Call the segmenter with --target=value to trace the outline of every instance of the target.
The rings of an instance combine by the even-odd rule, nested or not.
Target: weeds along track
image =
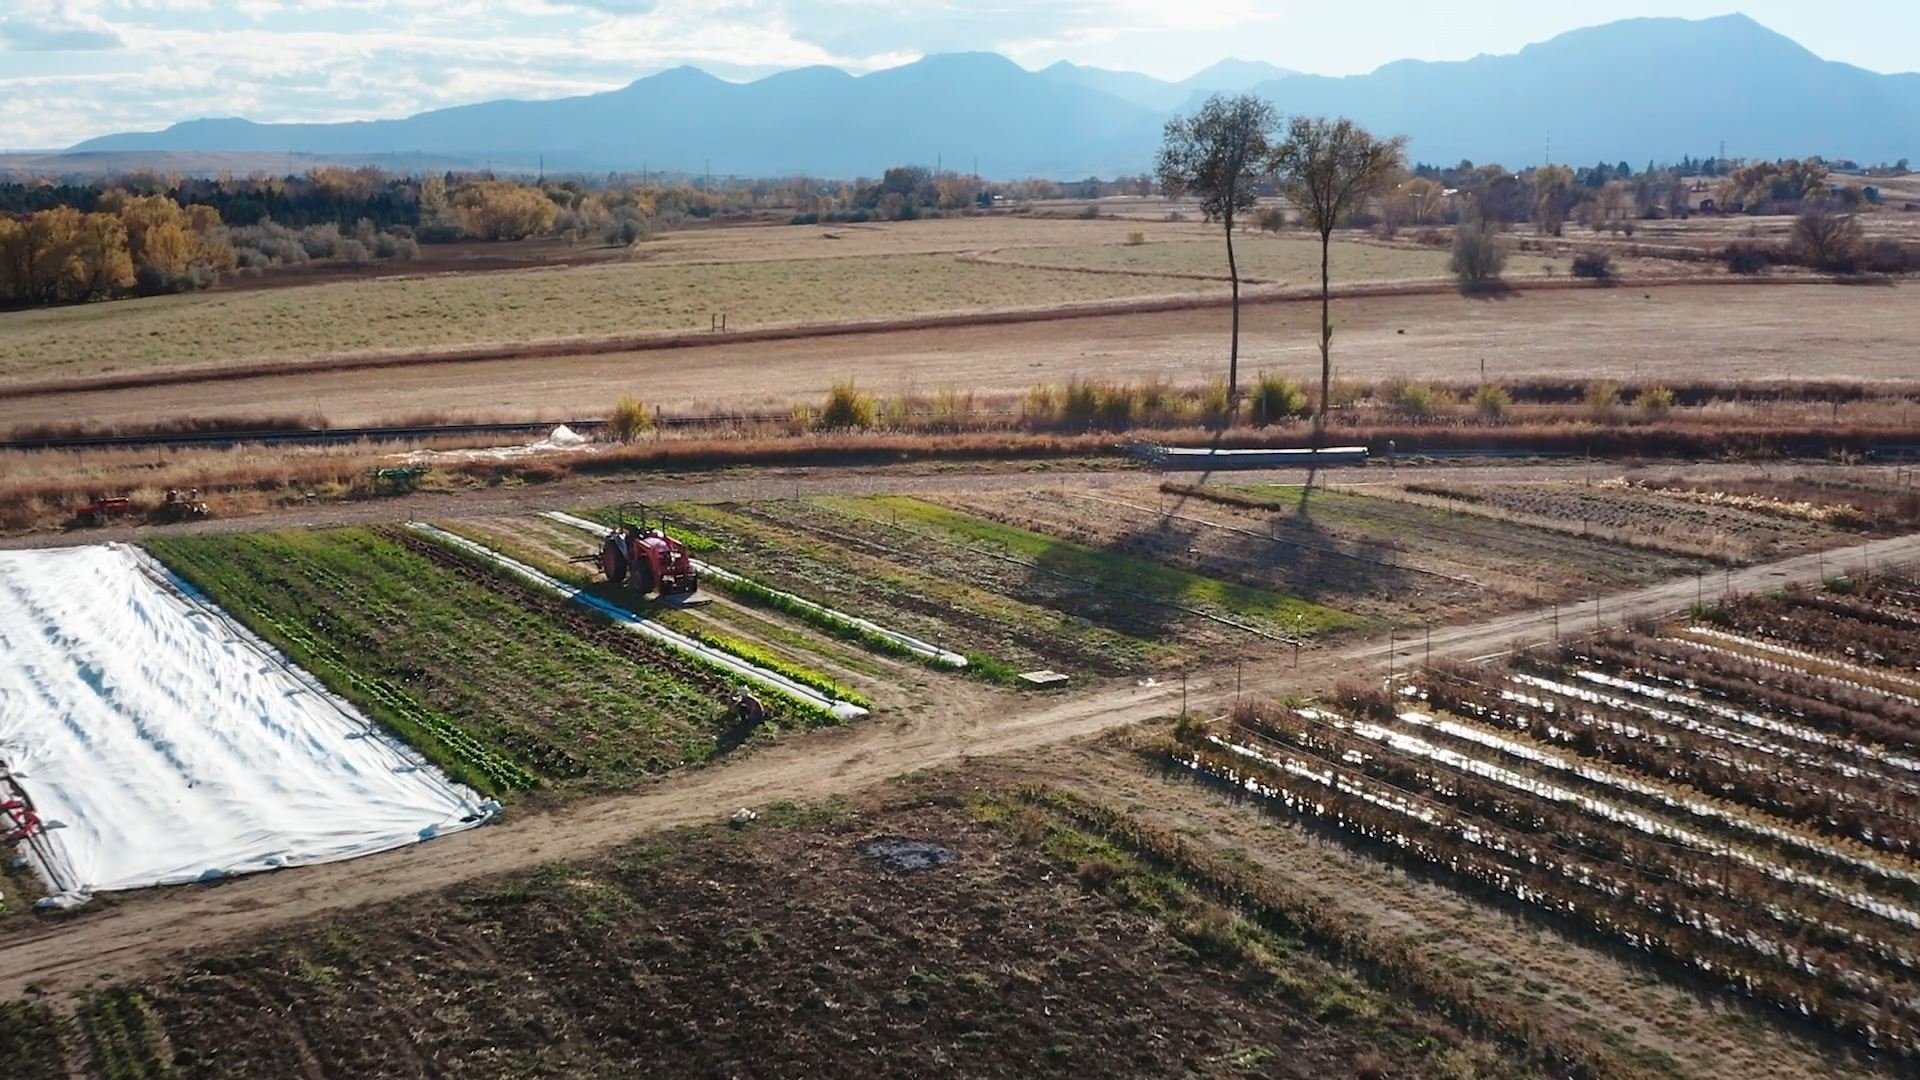
[[[707,759],[727,749],[733,728],[726,686],[701,670],[680,671],[670,650],[652,647],[530,589],[524,590],[403,530],[393,528],[169,538],[150,544],[156,555],[246,625],[459,778],[491,792],[537,785],[567,792],[623,788],[636,777]],[[776,701],[769,703],[780,723],[807,722]]]

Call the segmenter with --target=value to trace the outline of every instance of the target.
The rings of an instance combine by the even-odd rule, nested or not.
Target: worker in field
[[[766,709],[764,703],[744,687],[737,689],[733,699],[733,706],[736,718],[745,726],[757,726],[766,720]]]

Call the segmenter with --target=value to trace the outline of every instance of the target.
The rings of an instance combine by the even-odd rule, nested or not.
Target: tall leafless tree
[[[1225,233],[1232,300],[1232,322],[1228,382],[1228,423],[1232,422],[1238,399],[1238,355],[1240,312],[1240,290],[1233,244],[1235,216],[1256,205],[1256,185],[1267,170],[1278,135],[1279,117],[1271,104],[1253,95],[1230,97],[1218,95],[1209,98],[1192,117],[1176,117],[1168,122],[1156,169],[1164,193],[1170,196],[1193,195],[1208,220],[1221,222]]]
[[[1292,119],[1286,140],[1278,146],[1269,164],[1282,192],[1294,206],[1306,224],[1319,233],[1322,243],[1321,278],[1322,306],[1321,335],[1322,381],[1316,432],[1324,431],[1330,400],[1332,326],[1330,315],[1330,244],[1332,232],[1370,197],[1391,186],[1404,168],[1404,137],[1382,140],[1345,118],[1330,121],[1324,118],[1297,117]]]

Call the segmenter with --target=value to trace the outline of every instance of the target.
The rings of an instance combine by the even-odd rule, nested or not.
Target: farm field
[[[672,233],[623,253],[573,264],[300,281],[296,275],[271,288],[243,288],[0,315],[0,382],[331,355],[706,330],[724,313],[731,329],[873,320],[948,312],[1044,308],[1068,303],[1218,292],[1227,275],[1218,232],[1202,224],[990,218],[858,225],[732,227]],[[1349,236],[1334,244],[1334,280],[1341,284],[1445,279],[1446,250]],[[1304,286],[1318,282],[1319,245],[1309,236],[1248,232],[1237,240],[1242,276],[1255,284]],[[1618,268],[1628,276],[1708,272],[1693,264],[1627,259]],[[1567,260],[1541,256],[1514,260],[1515,278],[1568,274]]]
[[[1495,992],[1413,959],[1396,936],[1331,920],[1311,899],[1241,864],[1060,790],[962,779],[922,780],[858,801],[776,807],[750,828],[681,830],[585,860],[470,884],[288,932],[205,950],[167,971],[98,987],[68,1021],[20,1004],[0,1014],[0,1049],[35,1078],[75,1067],[119,1075],[262,1076],[296,1072],[364,1076],[681,1073],[918,1073],[931,1065],[965,1075],[1409,1076],[1619,1074],[1626,1062],[1596,1037],[1544,1017],[1519,995]]]
[[[1745,565],[1838,545],[1863,534],[1888,535],[1920,527],[1920,489],[1888,475],[1825,476],[1790,472],[1786,474],[1707,479],[1604,477],[1541,483],[1450,483],[1443,479],[1398,485],[1396,496],[1453,518],[1525,523],[1565,535],[1602,539],[1634,549],[1641,557],[1667,555],[1718,565]]]
[[[1760,1011],[1804,1015],[1809,1027],[1890,1064],[1920,1057],[1912,943],[1920,922],[1920,675],[1920,584],[1903,570],[1701,606],[1691,622],[1637,625],[1517,653],[1492,665],[1434,664],[1393,695],[1353,684],[1323,703],[1246,703],[1218,723],[1182,726],[1165,745],[1172,760],[1251,795],[1258,807],[1344,838],[1353,848],[1409,870],[1433,873],[1483,903],[1518,900],[1557,932],[1621,942],[1644,952],[1674,978],[1698,980]]]
[[[1510,522],[1480,522],[1384,496],[1385,485],[1369,483],[1338,490],[1220,480],[1198,485],[1175,478],[1163,482],[1116,485],[1099,492],[1036,489],[1017,495],[938,495],[944,504],[1223,579],[1295,595],[1363,616],[1375,624],[1409,627],[1614,591],[1694,572],[1707,564],[1693,558],[1652,556],[1596,538],[1568,537],[1564,531]]]
[[[0,915],[23,912],[39,899],[59,908],[87,904],[93,897],[362,857],[485,824],[498,808],[430,767],[416,754],[242,631],[134,549],[120,544],[0,553],[0,824],[9,870]]]
[[[392,728],[451,774],[485,791],[502,794],[541,788],[574,793],[619,789],[687,763],[710,760],[746,738],[829,720],[776,696],[767,700],[772,724],[759,731],[737,730],[728,701],[733,685],[719,673],[406,530],[381,528],[172,539],[151,544],[156,555],[308,670]]]
[[[1222,373],[1228,312],[1215,308],[931,330],[906,330],[802,340],[703,345],[665,351],[451,363],[383,369],[378,373],[277,371],[271,378],[10,398],[0,388],[0,430],[69,415],[131,425],[177,416],[321,413],[338,424],[371,423],[418,411],[397,402],[431,402],[434,410],[459,415],[562,418],[604,416],[620,392],[639,392],[647,403],[675,413],[741,409],[787,411],[795,401],[819,401],[835,381],[849,379],[878,394],[962,388],[981,396],[1021,394],[1036,383],[1082,378],[1202,385]],[[1354,298],[1334,301],[1336,377],[1373,380],[1397,377],[1455,383],[1489,379],[1774,380],[1818,355],[1822,379],[1910,379],[1911,299],[1902,288],[1741,285],[1524,292],[1496,302],[1441,295]],[[1243,310],[1242,372],[1249,377],[1265,372],[1318,382],[1317,302],[1250,303]]]
[[[714,315],[725,313],[732,329],[1022,307],[1208,291],[1207,284],[1170,278],[1084,274],[992,265],[929,255],[654,266],[638,263],[333,283],[302,288],[145,298],[97,305],[7,313],[0,317],[0,380],[70,377],[159,367],[270,359],[305,359],[346,352],[428,349],[468,344],[678,331],[708,331]]]
[[[1224,246],[1218,231],[1190,237],[1142,233],[1140,244],[1129,241],[1027,246],[989,249],[974,256],[989,263],[1083,270],[1110,273],[1189,275],[1227,279]],[[1405,281],[1447,281],[1450,253],[1447,247],[1420,246],[1407,236],[1396,242],[1352,238],[1335,241],[1329,275],[1335,285]],[[1236,235],[1235,256],[1243,283],[1276,286],[1316,286],[1319,281],[1321,251],[1317,236],[1299,230],[1276,234],[1250,232]],[[1615,260],[1615,271],[1627,279],[1635,277],[1720,276],[1718,265],[1649,258],[1624,257]],[[1512,279],[1570,277],[1571,259],[1515,252],[1506,275]]]
[[[669,515],[719,544],[726,568],[822,603],[849,608],[887,625],[1014,670],[1050,668],[1080,677],[1140,673],[1187,662],[1209,649],[1273,650],[1294,635],[1313,637],[1363,625],[1349,613],[1277,592],[1189,572],[1122,552],[1103,550],[909,497],[827,498],[670,506]]]
[[[698,606],[638,606],[627,589],[604,582],[596,561],[580,561],[597,553],[598,539],[575,527],[535,514],[451,520],[441,523],[450,530],[579,587],[591,595],[639,608],[646,616],[675,631],[711,643],[855,704],[873,703],[886,714],[910,714],[930,708],[952,708],[962,702],[986,708],[975,698],[992,693],[990,679],[962,681],[960,672],[921,662],[895,648],[875,649],[869,641],[839,636],[767,604],[756,594],[729,589],[727,582],[710,574],[702,582]],[[711,553],[713,542],[675,523],[672,535],[693,547],[695,558],[726,558]],[[625,515],[614,512],[605,515],[617,524]]]

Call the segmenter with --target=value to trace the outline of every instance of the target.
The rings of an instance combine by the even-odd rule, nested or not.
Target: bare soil
[[[1203,669],[1188,680],[1145,686],[1128,683],[1073,697],[1042,697],[1013,708],[901,717],[797,735],[717,768],[695,769],[622,794],[514,815],[513,820],[409,849],[291,872],[236,879],[222,885],[153,891],[62,921],[33,920],[0,927],[0,997],[19,996],[30,984],[49,991],[87,987],[103,976],[127,978],[166,963],[175,954],[312,917],[447,887],[470,879],[588,855],[647,832],[712,820],[737,806],[822,798],[859,790],[899,774],[971,757],[1020,753],[1189,709],[1206,715],[1224,709],[1240,694],[1312,693],[1388,662],[1402,670],[1429,654],[1468,658],[1502,653],[1515,641],[1547,639],[1562,630],[1561,613],[1537,609],[1434,630],[1429,641],[1381,638],[1309,655],[1299,669],[1280,659],[1229,669]],[[1749,592],[1822,579],[1829,565],[1920,560],[1920,536],[1878,540],[1819,557],[1810,554],[1729,573],[1726,587]],[[1616,626],[1642,614],[1679,612],[1695,600],[1695,582],[1678,581],[1607,596],[1591,606],[1592,618]]]
[[[1493,1064],[1499,1054],[1403,1001],[1355,984],[1310,957],[1288,957],[1280,979],[1232,951],[1207,947],[1206,921],[1188,930],[1076,880],[1048,851],[1052,836],[994,825],[972,802],[991,793],[951,781],[927,796],[903,793],[819,808],[780,807],[747,830],[712,828],[664,835],[588,863],[550,863],[531,875],[490,879],[200,953],[157,981],[107,994],[121,1005],[110,1018],[83,1008],[80,1026],[96,1043],[109,1034],[136,1059],[194,1076],[343,1075],[363,1076],[636,1075],[758,1076],[949,1073],[972,1076],[1206,1076],[1445,1075],[1462,1063]],[[875,857],[906,848],[939,857],[906,860]]]

